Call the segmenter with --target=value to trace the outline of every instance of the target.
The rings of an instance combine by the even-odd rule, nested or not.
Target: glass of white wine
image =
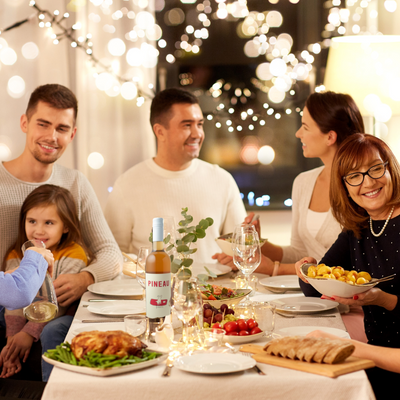
[[[136,265],[136,278],[138,282],[144,290],[145,292],[146,286],[146,274],[145,270],[146,260],[151,251],[151,247],[149,247],[144,246],[139,248],[139,251],[137,256]]]
[[[56,317],[58,310],[58,304],[52,279],[49,273],[47,271],[44,281],[32,303],[23,309],[24,315],[28,320],[39,323],[40,322],[48,322]],[[47,248],[43,242],[36,240],[29,240],[22,245],[21,249],[23,254],[30,248],[34,247],[43,248]]]

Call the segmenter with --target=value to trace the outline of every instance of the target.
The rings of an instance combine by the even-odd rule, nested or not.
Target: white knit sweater
[[[198,159],[193,160],[190,166],[182,171],[171,171],[163,169],[155,163],[152,158],[134,166],[118,178],[108,199],[105,210],[106,219],[122,251],[137,254],[139,246],[150,246],[149,237],[152,227],[152,219],[156,217],[173,216],[177,225],[182,218],[181,213],[182,208],[188,207],[188,214],[193,216],[193,224],[197,224],[202,219],[210,217],[214,220],[214,224],[207,229],[205,237],[194,244],[198,249],[193,256],[194,261],[208,263],[212,262],[211,257],[215,252],[222,252],[214,240],[221,234],[232,232],[235,225],[242,223],[246,215],[245,209],[237,186],[233,178],[229,173],[218,166],[207,163]]]
[[[303,257],[310,256],[320,260],[336,240],[341,230],[340,226],[329,210],[325,219],[315,238],[311,234],[308,230],[307,225],[307,213],[316,181],[324,166],[299,174],[295,179],[293,184],[292,195],[293,204],[292,211],[292,221],[291,246],[283,246],[283,254],[282,263],[293,263],[298,261]]]
[[[67,189],[71,192],[77,207],[78,217],[81,223],[82,233],[85,244],[89,247],[96,257],[94,262],[82,270],[91,273],[96,281],[110,280],[118,274],[122,266],[122,255],[108,226],[97,198],[92,187],[84,175],[78,171],[54,164],[52,174],[48,181],[40,183],[31,183],[22,181],[16,178],[7,171],[2,163],[0,163],[0,255],[2,264],[5,255],[10,246],[16,241],[18,230],[18,222],[21,206],[26,197],[36,188],[43,184],[51,184],[61,186]]]

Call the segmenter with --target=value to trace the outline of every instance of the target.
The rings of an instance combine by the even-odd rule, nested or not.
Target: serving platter
[[[91,325],[85,324],[82,326],[73,327],[71,331],[72,335],[76,336],[78,334],[83,332],[98,331],[103,331],[101,332],[120,330],[124,331],[125,327],[124,322],[113,322],[111,323],[107,323],[89,324]]]
[[[179,369],[188,372],[203,374],[224,374],[237,372],[252,368],[256,365],[256,361],[249,357],[237,354],[219,353],[208,353],[204,354],[196,354],[189,356],[184,356],[180,357],[175,361],[174,366]]]
[[[157,353],[161,353],[162,355],[155,359],[142,362],[135,364],[128,365],[119,367],[115,367],[107,369],[100,369],[92,368],[81,366],[76,366],[71,364],[67,364],[47,357],[42,355],[43,360],[48,363],[59,368],[73,372],[90,375],[99,376],[103,377],[116,375],[131,372],[142,369],[150,367],[158,364],[163,361],[168,357],[168,353],[164,353],[157,350]],[[153,351],[150,349],[146,349],[146,351]]]

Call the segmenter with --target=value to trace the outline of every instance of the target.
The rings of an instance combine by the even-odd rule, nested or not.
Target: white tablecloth
[[[267,375],[261,376],[251,370],[231,374],[210,376],[186,372],[173,368],[169,379],[161,376],[165,367],[163,363],[156,366],[126,374],[107,377],[97,377],[70,372],[58,368],[54,368],[42,398],[44,400],[93,400],[110,400],[143,399],[203,400],[207,398],[240,399],[246,398],[255,399],[264,398],[286,400],[296,399],[319,400],[358,400],[375,399],[371,386],[364,371],[347,374],[334,379],[308,373],[258,363],[258,365]],[[288,319],[276,315],[276,329],[288,326],[304,325],[311,326],[328,326],[340,329],[345,329],[339,313],[335,309],[336,318],[300,318]],[[73,336],[72,332],[83,325],[80,321],[88,317],[101,319],[102,317],[89,312],[83,305],[88,304],[86,299],[99,297],[88,292],[84,294],[79,308],[67,338],[69,342]],[[252,343],[261,345],[267,341],[260,339]],[[260,288],[261,293],[269,293],[265,288]],[[276,298],[276,294],[270,293],[270,299]],[[221,283],[227,282],[227,278],[220,279]],[[277,296],[289,296],[286,294]]]

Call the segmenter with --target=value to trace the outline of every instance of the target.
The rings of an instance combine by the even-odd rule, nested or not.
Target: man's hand
[[[88,272],[84,271],[77,274],[63,274],[58,276],[54,283],[56,293],[58,302],[61,306],[65,307],[70,305],[76,300],[80,298],[87,289],[90,284],[94,283],[94,279],[92,275]]]
[[[212,256],[212,259],[214,259],[218,260],[219,263],[229,266],[233,271],[237,271],[239,269],[234,265],[233,261],[233,257],[228,255],[224,253],[217,253]]]
[[[42,248],[32,247],[31,247],[26,251],[34,251],[40,254],[44,257],[48,264],[48,271],[51,276],[53,275],[54,261],[54,257],[50,250]]]
[[[23,362],[26,362],[30,352],[34,338],[26,332],[20,332],[17,333],[13,336],[9,338],[7,344],[8,350],[4,357],[5,362],[8,361],[14,363],[16,359],[22,359]]]

